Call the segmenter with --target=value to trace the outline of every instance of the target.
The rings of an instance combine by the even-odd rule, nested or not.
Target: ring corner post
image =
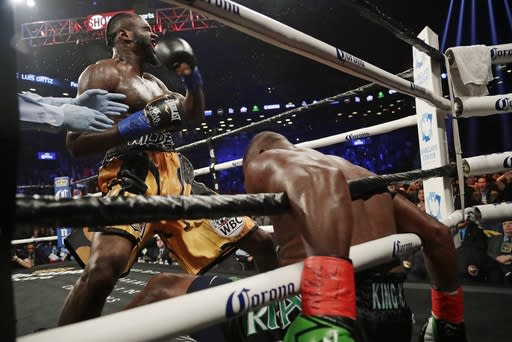
[[[422,170],[448,165],[449,159],[445,118],[446,112],[417,97],[415,99],[421,166]],[[451,181],[450,177],[435,177],[424,181],[424,189],[427,213],[439,220],[454,212],[454,207]],[[413,59],[414,83],[430,91],[435,95],[442,96],[442,87],[440,75],[441,69],[441,64],[425,53],[413,47]],[[417,36],[435,49],[439,48],[438,35],[427,26]]]

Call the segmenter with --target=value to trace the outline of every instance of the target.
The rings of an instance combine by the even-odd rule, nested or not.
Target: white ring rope
[[[505,203],[482,205],[478,205],[473,207],[477,220],[490,223],[500,223],[506,221],[512,220],[512,202],[503,202]]]
[[[481,96],[459,97],[455,98],[455,111],[457,116],[461,118],[478,117],[482,117],[491,115],[508,113],[512,112],[511,104],[512,102],[512,93],[507,94]]]
[[[491,60],[492,64],[505,64],[512,63],[512,43],[507,43],[509,44],[504,44],[488,46],[491,56]]]
[[[423,99],[446,112],[451,110],[450,101],[436,94],[431,91],[377,67],[359,58],[266,16],[248,8],[229,0],[214,1],[210,0],[195,1],[185,0],[163,0],[163,2],[183,6],[220,22],[235,29],[280,48],[290,51],[354,76],[376,83],[388,88],[394,89],[404,94]]]
[[[500,172],[512,169],[512,150],[507,152],[497,153],[486,155],[467,158],[463,160],[463,168],[465,176],[471,176],[495,173],[496,172]]]
[[[416,126],[416,115],[412,115],[407,117],[385,123],[363,128],[310,141],[297,144],[295,145],[300,147],[317,148],[349,141],[360,138],[386,133],[406,127]],[[242,165],[242,158],[214,165],[213,170],[218,171],[238,167]],[[194,170],[194,175],[196,176],[210,173],[212,168],[209,166]]]
[[[93,319],[20,337],[16,341],[30,342],[67,340],[77,342],[84,341],[109,342],[119,340],[130,342],[152,341],[170,338],[196,331],[209,325],[221,322],[267,304],[300,292],[300,280],[303,266],[301,262],[226,284],[170,299]],[[401,256],[407,255],[421,248],[421,241],[416,234],[395,234],[351,247],[349,255],[357,272],[392,261]],[[246,305],[242,302],[233,303],[229,297],[250,299],[255,305]],[[208,309],[204,310],[207,303]],[[229,314],[231,308],[233,313]]]
[[[12,239],[11,244],[15,245],[20,244],[24,244],[42,241],[54,241],[58,239],[58,237],[56,236],[49,236],[45,237],[33,238],[23,239],[13,240]]]
[[[407,117],[385,123],[358,129],[302,143],[296,144],[297,147],[318,148],[349,141],[360,138],[378,135],[391,132],[402,128],[416,126],[416,115],[412,115]],[[463,170],[465,176],[480,175],[488,173],[500,172],[512,169],[512,151],[507,152],[496,153],[478,156],[462,159]],[[242,164],[242,158],[213,165],[214,171],[219,171],[241,166]],[[194,170],[194,176],[208,174],[213,169],[209,166]]]
[[[264,119],[221,133],[209,137],[209,138],[197,140],[191,143],[177,147],[175,150],[179,152],[201,145],[206,144],[210,141],[214,141],[249,130],[253,130],[261,126],[266,125],[275,121],[281,120],[296,114],[310,111],[314,109],[318,109],[327,104],[331,104],[335,101],[340,101],[348,97],[361,95],[368,92],[372,89],[377,86],[375,83],[371,83],[346,91],[342,93],[319,100],[308,104],[304,104],[300,106]],[[411,78],[413,69],[409,69],[397,74],[397,76],[404,78]]]
[[[271,302],[299,292],[302,263],[297,263],[228,284],[152,304],[70,325],[20,337],[18,341],[62,340],[67,339],[75,341],[111,341],[121,338],[125,341],[147,341],[178,336],[239,315],[248,310],[254,310]],[[452,110],[451,101],[398,76],[392,74],[350,54],[234,2],[227,0],[163,0],[164,2],[176,4],[189,8],[263,41],[311,59],[346,73],[430,102],[438,108],[448,112]],[[349,252],[357,272],[395,259],[401,255],[410,253],[421,248],[421,240],[414,234],[396,234],[384,238],[353,246]],[[511,216],[510,203],[504,203],[499,205],[478,206],[473,209],[481,219],[497,220]],[[297,146],[319,147],[346,141],[349,132],[300,144]],[[255,305],[250,305],[233,307],[234,315],[226,316],[226,308],[233,296],[242,292],[246,293]],[[416,115],[389,123],[373,126],[374,129],[393,126],[389,124],[408,122],[403,127],[416,125]],[[216,170],[238,166],[241,160],[237,160],[217,165]],[[350,132],[355,134],[370,131],[366,128]],[[201,173],[204,168],[193,171],[197,175]],[[508,60],[510,56],[505,53],[502,59]],[[277,295],[279,289],[283,289],[282,296]],[[208,302],[208,310],[204,310],[204,304]],[[151,329],[140,329],[145,326],[151,326]],[[137,322],[137,324],[125,324],[125,322]],[[276,294],[272,299],[270,293]]]

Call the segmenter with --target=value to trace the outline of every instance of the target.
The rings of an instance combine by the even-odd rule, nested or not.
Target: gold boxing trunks
[[[202,273],[215,264],[217,260],[231,252],[235,249],[234,244],[256,227],[254,221],[247,217],[232,217],[234,218],[190,220],[164,221],[94,228],[75,229],[71,235],[66,239],[66,245],[82,267],[86,266],[90,250],[91,231],[97,230],[121,235],[131,240],[134,244],[129,262],[123,274],[127,274],[131,267],[137,259],[141,247],[157,233],[162,239],[186,272],[193,274]],[[100,168],[98,181],[101,191],[108,196],[130,196],[136,194],[170,196],[197,194],[216,194],[211,190],[193,180],[193,170],[189,161],[179,153],[173,152],[151,151],[142,151],[130,151],[109,160]]]

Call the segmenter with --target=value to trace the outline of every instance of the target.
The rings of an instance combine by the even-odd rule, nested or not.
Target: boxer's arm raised
[[[186,95],[183,104],[185,111],[190,116],[186,119],[195,125],[204,119],[204,106],[203,81],[202,76],[197,65],[197,59],[192,48],[188,42],[183,39],[176,36],[172,33],[168,33],[161,37],[155,47],[156,54],[161,64],[177,74],[186,86]],[[163,87],[165,86],[160,82]]]
[[[205,119],[204,115],[205,103],[204,94],[201,88],[196,88],[191,90],[187,90],[186,96],[169,90],[162,81],[155,77],[151,75],[156,82],[165,93],[175,97],[179,99],[182,103],[185,115],[184,122],[192,125],[196,125],[200,123]]]
[[[202,95],[202,91],[194,92],[187,92],[187,96],[183,97],[181,94],[169,91],[165,85],[158,79],[152,75],[145,73],[144,77],[152,81],[158,85],[164,95],[153,99],[148,103],[143,110],[133,113],[128,117],[118,122],[118,131],[126,142],[137,138],[142,135],[149,134],[156,131],[177,131],[181,129],[188,123],[196,124],[202,121],[204,117],[204,100]]]
[[[204,114],[204,100],[201,91],[188,93],[185,98],[180,94],[169,91],[165,85],[153,75],[145,74],[144,78],[156,83],[167,96],[160,96],[149,102],[143,110],[131,114],[118,122],[113,128],[99,134],[82,134],[72,133],[68,134],[67,145],[70,152],[76,157],[102,153],[107,149],[143,135],[162,130],[180,130],[184,122],[201,121]],[[119,92],[124,92],[119,85],[121,76],[118,69],[103,63],[94,65],[87,68],[79,79],[79,90],[92,88],[113,89]],[[126,93],[131,90],[125,89]]]

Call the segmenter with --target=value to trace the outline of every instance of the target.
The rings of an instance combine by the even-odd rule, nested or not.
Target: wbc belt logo
[[[220,236],[230,238],[238,236],[242,231],[244,225],[244,221],[242,217],[235,217],[231,218],[222,218],[218,219],[210,220],[212,229]]]

